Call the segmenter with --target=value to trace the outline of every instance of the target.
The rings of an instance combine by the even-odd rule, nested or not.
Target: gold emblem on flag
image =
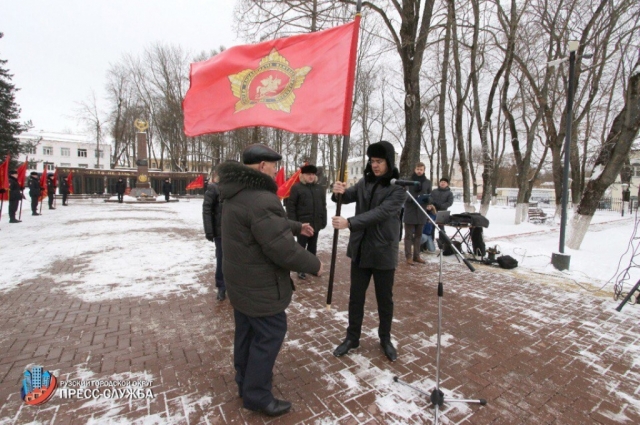
[[[260,102],[270,109],[289,113],[295,100],[294,89],[300,88],[304,82],[306,75],[313,69],[308,66],[296,69],[291,68],[288,61],[274,49],[269,54],[261,60],[257,69],[248,69],[228,77],[231,83],[231,88],[234,96],[240,99],[235,106],[235,113],[251,108]]]

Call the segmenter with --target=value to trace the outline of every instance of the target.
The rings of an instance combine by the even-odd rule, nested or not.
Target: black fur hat
[[[395,168],[395,150],[393,146],[390,142],[386,141],[381,141],[376,143],[371,144],[367,149],[367,156],[370,158],[374,157],[377,158],[382,158],[386,159],[389,170]]]
[[[301,173],[304,174],[317,174],[317,167],[313,165],[306,165],[301,167]]]

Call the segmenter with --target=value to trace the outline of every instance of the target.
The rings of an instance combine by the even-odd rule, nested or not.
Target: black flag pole
[[[333,287],[335,274],[335,270],[339,233],[339,229],[334,229],[331,260],[326,304],[327,310],[331,309]],[[343,138],[341,157],[338,180],[345,183],[345,177],[349,148],[350,136],[348,132]],[[356,7],[356,17],[358,24],[352,42],[352,77],[352,82],[355,82],[355,56],[357,48],[357,43],[359,28],[359,23],[361,8],[361,0],[358,0]],[[351,114],[351,108],[345,112],[343,127],[350,128]],[[340,216],[342,203],[342,194],[337,194],[336,216]],[[347,93],[348,98],[345,101],[353,99],[353,86],[356,84],[351,84],[351,91]],[[344,125],[348,122],[348,126]]]

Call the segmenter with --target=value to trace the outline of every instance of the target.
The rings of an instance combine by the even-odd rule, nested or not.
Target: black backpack
[[[501,268],[508,269],[513,269],[517,267],[519,262],[512,257],[508,255],[504,255],[499,257],[496,260]]]

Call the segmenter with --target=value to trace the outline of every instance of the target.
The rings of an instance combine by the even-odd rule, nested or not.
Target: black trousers
[[[67,195],[66,193],[62,195],[62,201],[63,205],[67,205],[67,201],[68,193]]]
[[[364,307],[366,294],[372,275],[374,282],[376,299],[378,304],[379,326],[378,333],[381,342],[385,342],[390,340],[393,315],[393,295],[392,291],[394,282],[395,269],[387,270],[383,270],[368,268],[361,268],[353,262],[351,264],[351,282],[349,304],[349,324],[347,330],[347,339],[355,341],[359,341],[361,335],[361,331],[364,314]]]
[[[314,234],[312,237],[308,237],[301,235],[297,236],[297,240],[300,245],[305,248],[311,253],[316,255],[317,249],[317,244],[319,232],[314,232]]]
[[[119,193],[117,194],[118,200],[119,203],[123,203],[123,198],[124,194],[123,193]]]
[[[169,202],[170,198],[170,193],[165,193],[165,198],[166,202]]]
[[[48,204],[49,208],[53,208],[54,194],[48,194]]]
[[[223,258],[222,249],[221,237],[214,237],[214,241],[216,249],[216,270],[215,275],[216,287],[221,288],[225,288],[225,286],[222,268],[222,262]]]
[[[31,197],[31,205],[32,213],[37,213],[37,208],[39,201],[39,197],[37,196],[33,197]]]
[[[18,210],[20,201],[16,200],[14,201],[9,201],[9,214],[10,220],[16,220],[16,213]]]
[[[234,309],[235,326],[234,355],[234,364],[236,372],[236,380],[244,407],[255,410],[264,408],[274,400],[272,392],[272,378],[275,361],[283,342],[287,329],[286,313],[282,312],[273,316],[261,317],[250,317]]]

